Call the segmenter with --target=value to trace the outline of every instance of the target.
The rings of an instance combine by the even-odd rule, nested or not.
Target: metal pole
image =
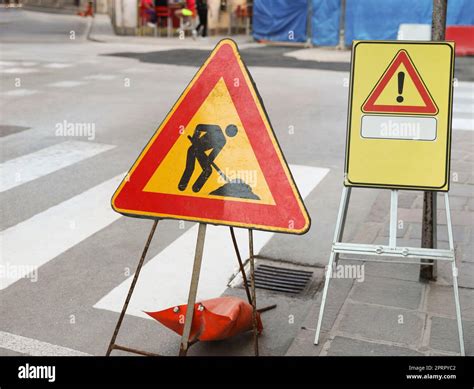
[[[350,198],[351,188],[349,187],[344,187],[342,193],[339,209],[337,217],[335,231],[328,265],[325,277],[325,281],[318,320],[314,343],[316,346],[319,342],[320,331],[321,329],[325,306],[329,285],[330,279],[332,275],[333,265],[337,260],[339,255],[335,253],[334,244],[342,240],[345,222]]]
[[[247,277],[245,271],[238,246],[235,234],[233,227],[230,227],[231,238],[232,238],[234,249],[236,253],[237,258],[242,276],[243,282],[248,300],[249,304],[252,304],[252,299],[249,288],[248,283]]]
[[[453,286],[456,312],[460,350],[461,355],[464,356],[465,354],[463,334],[462,318],[461,314],[461,310],[459,298],[458,284],[457,280],[458,274],[454,252],[454,244],[452,228],[451,219],[449,199],[448,193],[445,193],[445,206],[446,210],[447,224],[449,244],[450,249],[453,253],[452,266]]]
[[[445,40],[446,21],[447,9],[448,0],[433,0],[432,26],[432,36],[431,41],[441,41]]]
[[[206,223],[200,223],[199,225],[197,241],[196,245],[195,256],[191,280],[189,293],[184,327],[180,347],[179,356],[186,356],[189,346],[189,341],[194,313],[194,306],[196,302],[197,292],[200,273],[203,254],[206,228]]]
[[[424,192],[423,208],[422,231],[422,247],[427,248],[436,248],[436,214],[437,210],[436,203],[436,192]],[[442,41],[445,39],[447,4],[448,0],[433,0],[432,27],[432,41]],[[433,266],[426,266],[422,265],[420,268],[420,278],[426,280],[436,280],[437,274],[437,268],[435,263]]]
[[[306,33],[307,37],[306,38],[306,42],[305,46],[310,47],[312,47],[312,23],[313,5],[313,1],[309,0],[308,0],[307,11],[307,18]]]
[[[153,224],[143,251],[140,259],[129,290],[116,326],[107,351],[106,356],[109,356],[115,345],[116,339],[127,309],[136,284],[142,267],[149,247],[156,229],[159,219],[156,219]]]
[[[396,247],[397,235],[397,222],[398,200],[398,191],[396,190],[391,190],[391,196],[390,219],[389,242],[389,247]]]
[[[339,45],[338,43],[337,49],[341,50],[345,49],[345,26],[346,6],[346,0],[341,0],[341,8],[340,13],[341,11],[339,22]]]
[[[249,228],[249,245],[250,267],[251,286],[252,298],[252,312],[253,330],[254,346],[254,350],[255,356],[259,356],[258,335],[257,317],[256,298],[255,284],[254,259],[253,234],[253,230]]]

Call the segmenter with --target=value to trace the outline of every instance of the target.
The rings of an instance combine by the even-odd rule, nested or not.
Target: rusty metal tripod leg
[[[240,253],[237,242],[235,234],[234,229],[233,227],[230,227],[230,231],[233,244],[237,259],[239,264],[239,268],[242,276],[243,282],[248,300],[249,304],[252,304],[252,299],[249,287],[247,278]]]
[[[105,356],[110,356],[111,352],[114,348],[116,339],[121,326],[132,295],[139,276],[141,270],[148,250],[150,245],[158,223],[159,219],[156,219],[153,224],[146,243],[133,278],[132,283],[129,290],[121,312],[117,323],[107,351]]]
[[[196,245],[195,256],[191,280],[184,326],[180,347],[179,356],[186,356],[188,350],[190,345],[189,341],[194,313],[194,307],[196,300],[203,253],[206,229],[206,224],[200,222],[199,227],[197,241]]]
[[[248,303],[252,305],[252,299],[247,277],[243,263],[235,234],[233,227],[230,227],[230,230],[234,248],[239,265],[239,267],[242,277],[248,301]],[[267,306],[257,309],[257,312],[262,313],[276,308],[276,303],[271,305]]]
[[[252,307],[253,309],[252,314],[253,328],[254,346],[254,350],[255,356],[259,356],[258,333],[257,319],[256,296],[255,284],[254,259],[253,236],[253,230],[249,228],[249,247],[250,267],[251,287]]]

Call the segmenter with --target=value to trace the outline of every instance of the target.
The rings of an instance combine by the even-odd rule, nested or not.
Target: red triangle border
[[[130,216],[150,218],[166,218],[204,222],[214,224],[297,234],[304,234],[310,228],[310,219],[277,141],[254,83],[239,55],[236,44],[227,38],[219,43],[201,69],[200,69],[133,165],[126,179],[122,182],[112,198],[112,206],[115,211]],[[142,190],[180,136],[179,127],[187,125],[221,77],[225,83],[270,190],[276,205],[269,205],[235,200],[225,201],[219,198],[203,198],[190,196],[148,192]],[[238,87],[234,87],[236,78],[241,80]]]
[[[429,92],[417,71],[406,50],[403,49],[398,52],[365,102],[362,107],[362,111],[368,113],[385,113],[390,112],[410,114],[426,114],[435,115],[438,113],[438,109]],[[382,105],[376,105],[375,102],[383,91],[395,72],[401,64],[403,64],[421,96],[425,106]]]

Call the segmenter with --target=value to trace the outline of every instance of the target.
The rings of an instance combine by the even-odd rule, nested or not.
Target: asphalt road
[[[5,177],[0,195],[3,264],[11,279],[0,286],[0,355],[35,354],[105,354],[124,296],[152,223],[151,221],[123,217],[110,210],[110,198],[118,183],[188,83],[217,39],[184,42],[158,39],[154,43],[115,39],[111,43],[86,41],[87,22],[79,17],[1,9],[1,77],[0,160]],[[312,230],[302,237],[255,232],[260,261],[312,271],[314,279],[302,294],[296,296],[258,289],[258,305],[276,303],[278,308],[263,315],[265,330],[261,338],[262,355],[284,355],[300,327],[319,285],[329,253],[342,183],[346,120],[348,64],[341,62],[313,63],[283,56],[290,49],[258,48],[244,41],[241,46],[287,160],[291,166],[312,218]],[[145,316],[142,310],[158,310],[166,302],[177,304],[187,293],[190,270],[189,261],[196,238],[196,224],[164,221],[159,224],[137,292],[119,336],[119,343],[166,355],[176,355],[180,338]],[[212,293],[245,296],[242,287],[226,287],[236,268],[227,228],[210,228],[206,238],[205,267],[208,271],[201,279],[200,295],[207,296]],[[191,350],[191,355],[250,355],[252,351],[251,336],[245,334],[229,341],[195,345]],[[346,232],[347,239],[351,238],[359,221],[369,213],[376,191],[362,190],[353,194]],[[65,123],[85,123],[92,131],[72,136],[57,131]],[[19,265],[40,267],[36,277],[18,279]],[[247,259],[245,234],[240,241],[244,257]]]

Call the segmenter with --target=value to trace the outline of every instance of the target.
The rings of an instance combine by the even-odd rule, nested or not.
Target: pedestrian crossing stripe
[[[140,217],[180,219],[207,223],[298,234],[304,233],[309,229],[310,219],[278,143],[253,80],[242,60],[234,41],[225,39],[219,42],[139,156],[112,198],[112,208],[123,215]]]

